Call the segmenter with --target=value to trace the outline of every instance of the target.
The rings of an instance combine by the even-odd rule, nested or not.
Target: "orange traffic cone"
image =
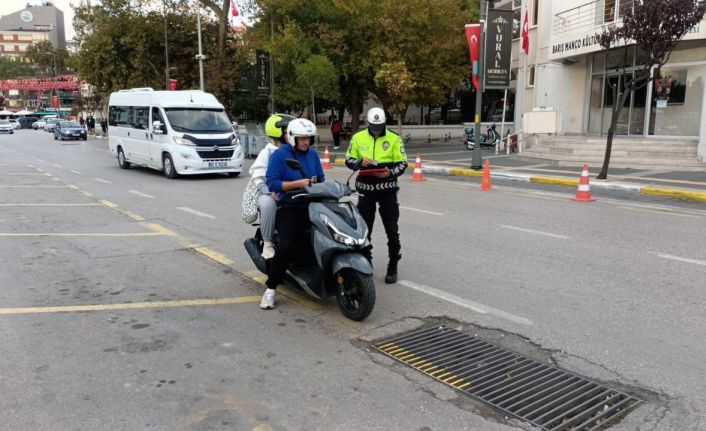
[[[588,166],[587,164],[584,164],[583,169],[575,198],[571,199],[578,202],[591,202],[596,201],[591,196],[589,181]]]
[[[412,180],[415,181],[422,181],[426,180],[422,172],[422,167],[421,158],[419,153],[418,152],[416,156],[415,167],[413,173]]]
[[[488,159],[485,162],[483,175],[481,185],[481,190],[491,190],[490,168],[490,164]]]
[[[329,152],[328,146],[326,146],[325,149],[323,161],[323,169],[331,169],[331,166]]]

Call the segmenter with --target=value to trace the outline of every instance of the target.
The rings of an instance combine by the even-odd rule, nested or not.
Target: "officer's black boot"
[[[388,264],[387,271],[385,279],[385,284],[393,284],[397,282],[397,274],[398,262],[402,256],[396,256],[398,257],[391,258]]]

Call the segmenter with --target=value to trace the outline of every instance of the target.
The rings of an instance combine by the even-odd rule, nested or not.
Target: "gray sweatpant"
[[[277,204],[270,194],[263,194],[259,197],[258,204],[260,212],[260,229],[263,239],[267,241],[271,241],[273,237],[275,226],[275,221],[277,208]]]

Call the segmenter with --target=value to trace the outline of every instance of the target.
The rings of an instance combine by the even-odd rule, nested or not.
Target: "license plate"
[[[213,169],[222,168],[226,168],[227,166],[227,162],[225,161],[217,161],[215,162],[207,162],[207,167]]]

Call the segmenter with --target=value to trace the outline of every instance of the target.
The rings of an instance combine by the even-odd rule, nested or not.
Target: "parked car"
[[[0,120],[0,133],[5,133],[14,134],[14,130],[15,130],[14,126],[7,120]]]
[[[21,128],[26,129],[33,128],[33,124],[37,121],[37,119],[33,117],[19,117],[17,120],[21,126]]]
[[[35,130],[43,129],[46,123],[46,120],[42,119],[41,119],[32,123],[32,128]]]
[[[54,138],[55,140],[74,139],[78,139],[87,140],[87,134],[86,129],[82,127],[79,123],[72,121],[63,121],[63,120],[56,123],[53,129]]]
[[[22,127],[18,120],[14,119],[9,119],[8,121],[12,124],[16,131],[17,130],[22,128]]]
[[[43,128],[44,131],[48,132],[52,132],[57,123],[61,120],[57,118],[49,118],[51,119],[47,119],[45,124]]]

